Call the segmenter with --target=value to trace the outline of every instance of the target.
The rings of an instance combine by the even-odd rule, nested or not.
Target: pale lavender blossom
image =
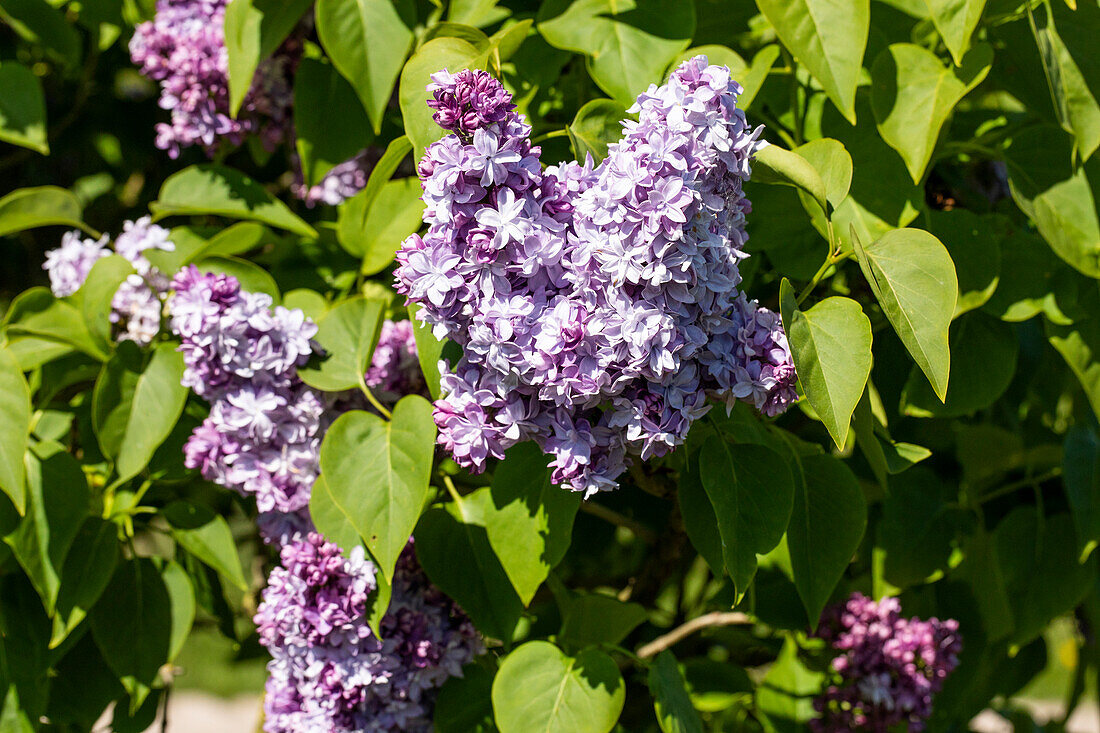
[[[476,472],[517,442],[533,438],[551,458],[554,480],[585,493],[612,488],[630,462],[658,457],[682,443],[692,422],[707,412],[707,394],[727,403],[746,399],[767,415],[778,415],[795,399],[793,366],[779,319],[739,292],[748,201],[742,193],[761,130],[750,128],[736,102],[740,89],[727,70],[698,57],[681,64],[664,87],[651,86],[632,108],[639,120],[622,122],[624,133],[599,166],[571,162],[541,170],[540,149],[530,143],[530,129],[502,85],[483,71],[438,72],[428,87],[437,123],[454,133],[429,146],[417,169],[424,191],[426,233],[410,237],[397,254],[397,289],[420,306],[418,313],[437,335],[463,346],[462,361],[442,365],[441,398],[434,407],[440,442],[459,463]]]
[[[111,254],[107,247],[108,237],[105,235],[98,240],[82,238],[81,233],[75,230],[64,233],[60,246],[46,252],[46,258],[43,267],[48,273],[53,294],[58,297],[70,296],[81,288],[96,261]]]
[[[416,344],[412,322],[407,320],[393,321],[387,319],[383,322],[370,366],[365,375],[365,382],[382,401],[392,404],[396,403],[402,396],[423,393],[426,388],[417,355]]]

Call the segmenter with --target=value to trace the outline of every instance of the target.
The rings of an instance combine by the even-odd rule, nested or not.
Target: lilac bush
[[[741,90],[726,70],[697,57],[679,66],[665,86],[651,86],[631,109],[640,119],[623,121],[623,136],[599,166],[571,162],[541,170],[539,147],[530,144],[530,129],[501,84],[483,71],[441,72],[432,76],[434,120],[451,133],[429,147],[418,168],[424,191],[426,234],[409,237],[398,254],[397,285],[436,333],[463,346],[463,359],[445,367],[435,413],[440,442],[459,463],[476,472],[517,442],[533,438],[552,459],[554,481],[586,494],[617,487],[616,480],[631,462],[661,456],[683,441],[692,423],[708,411],[708,394],[730,405],[743,398],[770,416],[779,414],[796,399],[794,368],[779,318],[738,292],[749,203],[741,191],[760,138],[735,103]]]
[[[831,663],[841,681],[830,685],[813,703],[821,717],[810,722],[812,729],[823,733],[862,730],[884,733],[903,723],[906,730],[921,731],[932,710],[933,696],[940,690],[946,678],[957,666],[962,644],[956,620],[902,618],[899,600],[887,597],[877,602],[856,592],[847,601],[828,610],[817,633],[840,654]]]

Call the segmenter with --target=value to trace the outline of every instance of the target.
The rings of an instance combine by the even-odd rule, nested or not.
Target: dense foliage
[[[1100,84],[1098,0],[283,0],[0,0],[0,305],[0,731],[88,731],[105,715],[116,732],[145,730],[170,697],[178,656],[193,628],[216,627],[245,657],[268,657],[265,731],[628,731],[961,730],[987,707],[1031,726],[1013,698],[1047,667],[1050,624],[1071,621],[1076,671],[1063,694],[1072,710],[1099,669],[1100,586],[1094,550],[1100,539]]]

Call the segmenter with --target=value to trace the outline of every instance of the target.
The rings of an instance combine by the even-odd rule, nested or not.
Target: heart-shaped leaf
[[[338,511],[360,534],[388,581],[392,579],[395,562],[408,541],[429,495],[429,483],[435,440],[435,431],[431,404],[422,397],[411,395],[401,399],[393,409],[392,420],[386,421],[376,415],[361,411],[351,411],[340,416],[327,431],[321,447],[320,464],[333,503]],[[327,528],[319,524],[318,529],[324,534]]]
[[[575,657],[568,656],[550,642],[532,640],[515,649],[504,659],[493,682],[492,697],[495,719],[501,733],[528,733],[535,730],[545,733],[609,733],[615,725],[625,702],[625,688],[622,677],[614,661],[604,653],[595,649],[587,649]]]

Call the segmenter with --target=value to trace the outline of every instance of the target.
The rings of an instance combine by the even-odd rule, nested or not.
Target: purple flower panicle
[[[417,565],[410,545],[400,558],[394,576],[390,608],[381,621],[382,639],[375,636],[367,624],[368,596],[374,590],[376,569],[358,546],[348,559],[340,554],[339,548],[314,532],[295,539],[281,549],[281,565],[272,572],[255,618],[261,642],[272,655],[266,692],[264,730],[270,733],[354,733],[432,730],[431,713],[436,691],[449,676],[460,675],[463,665],[484,651],[479,635],[462,612],[428,582]]]
[[[884,733],[902,724],[910,731],[921,731],[932,711],[932,698],[942,687],[944,680],[957,667],[961,644],[957,620],[902,618],[897,598],[885,598],[878,603],[856,592],[848,601],[829,610],[817,634],[841,654],[831,662],[841,681],[830,686],[813,702],[821,717],[810,722],[812,730],[822,733],[862,730]]]
[[[517,442],[533,438],[551,458],[554,481],[586,493],[612,488],[630,462],[663,455],[683,441],[691,424],[708,410],[708,394],[726,402],[747,399],[768,415],[778,414],[794,400],[794,371],[779,319],[738,292],[749,203],[742,191],[761,130],[750,128],[735,102],[741,90],[726,70],[698,57],[682,64],[663,87],[652,86],[635,104],[638,121],[623,121],[624,135],[600,165],[572,162],[541,169],[539,148],[529,141],[531,130],[500,83],[481,70],[434,74],[430,86],[436,122],[454,133],[431,145],[417,167],[424,191],[426,234],[409,237],[398,254],[397,289],[420,306],[420,315],[437,336],[455,340],[465,353],[457,364],[443,366],[442,393],[434,412],[441,444],[463,465],[476,472]]]
[[[385,320],[382,325],[378,342],[373,355],[371,364],[365,375],[365,382],[383,402],[395,403],[404,395],[425,393],[426,389],[418,358],[412,322],[405,320],[397,321]]]

